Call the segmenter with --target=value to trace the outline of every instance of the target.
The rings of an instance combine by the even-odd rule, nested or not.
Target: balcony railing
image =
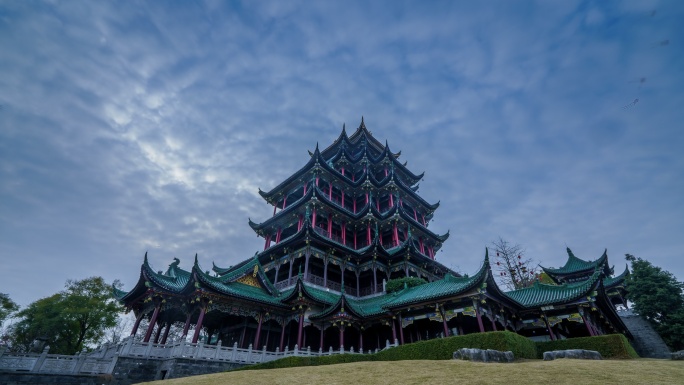
[[[329,289],[336,292],[341,292],[341,284],[330,280],[324,283],[324,278],[313,274],[308,274],[308,276],[302,276],[303,281],[311,283],[315,285]],[[382,284],[378,284],[373,291],[373,285],[362,288],[361,287],[358,293],[355,286],[345,285],[345,293],[350,296],[357,297],[363,297],[382,292],[383,288]],[[295,285],[298,277],[293,277],[276,283],[273,285],[279,290],[283,290]]]

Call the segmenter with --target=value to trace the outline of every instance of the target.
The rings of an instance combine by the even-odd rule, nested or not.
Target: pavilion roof
[[[548,305],[554,305],[571,302],[579,299],[585,296],[596,288],[603,276],[602,270],[597,268],[589,279],[577,282],[562,284],[563,285],[543,284],[536,280],[532,286],[508,292],[504,294],[516,301],[524,308],[531,308]]]
[[[624,286],[626,278],[631,274],[629,270],[628,266],[626,266],[624,272],[619,275],[613,277],[609,277],[605,278],[603,282],[606,289],[610,289],[615,287]]]
[[[605,250],[601,257],[593,261],[587,261],[577,258],[573,253],[570,248],[566,248],[568,255],[568,259],[563,267],[555,269],[542,267],[542,268],[554,281],[558,282],[565,276],[583,273],[591,274],[595,269],[600,268],[604,270],[605,276],[609,276],[611,274],[608,265],[608,261],[607,250]]]

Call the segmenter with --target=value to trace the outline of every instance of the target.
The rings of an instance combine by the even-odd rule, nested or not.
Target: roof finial
[[[359,127],[361,128],[365,128],[364,118],[362,114],[362,116],[361,123]]]
[[[144,262],[147,262],[148,259],[147,252],[146,250],[144,257]]]

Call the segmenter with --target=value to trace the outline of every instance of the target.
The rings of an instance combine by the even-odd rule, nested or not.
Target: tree
[[[100,277],[93,277],[80,280],[67,280],[65,290],[48,297],[35,301],[16,314],[19,320],[14,326],[12,333],[13,349],[29,351],[38,340],[50,345],[50,353],[63,354],[75,354],[87,347],[101,342],[105,335],[105,330],[116,325],[117,315],[123,309],[111,296],[111,287]]]
[[[11,314],[17,311],[19,307],[15,302],[11,300],[8,294],[0,293],[0,327],[5,319],[9,318]]]
[[[678,281],[671,273],[651,264],[650,262],[626,253],[626,258],[631,264],[631,273],[626,280],[627,299],[633,303],[633,309],[651,323],[669,347],[675,350],[684,349],[684,283]]]
[[[503,286],[510,290],[514,290],[527,287],[533,284],[536,278],[535,269],[532,265],[534,264],[533,259],[524,257],[525,251],[519,244],[513,245],[499,237],[500,238],[492,243],[495,253],[495,261],[494,268],[499,273],[498,280]]]

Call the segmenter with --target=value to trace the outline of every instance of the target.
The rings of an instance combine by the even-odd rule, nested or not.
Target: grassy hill
[[[147,384],[166,385],[186,385],[253,384],[263,385],[282,384],[349,384],[358,385],[393,384],[426,384],[430,383],[503,384],[507,385],[520,384],[580,384],[584,385],[599,384],[684,384],[684,363],[677,361],[644,359],[591,361],[562,359],[553,361],[523,360],[508,364],[480,363],[450,360],[442,361],[415,360],[380,362],[362,362],[322,366],[261,370],[237,371],[154,382]]]

